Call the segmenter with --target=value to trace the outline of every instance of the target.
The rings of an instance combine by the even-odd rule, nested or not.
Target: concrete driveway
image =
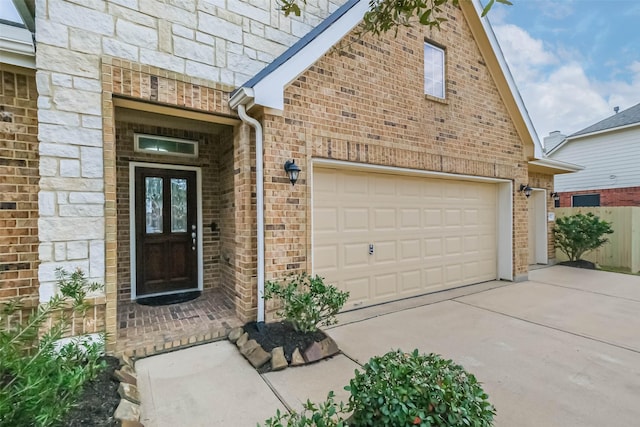
[[[280,409],[300,409],[305,400],[322,401],[331,389],[344,401],[349,396],[343,389],[357,368],[371,357],[398,348],[408,351],[418,348],[422,352],[436,352],[461,364],[482,382],[497,410],[496,426],[608,426],[637,425],[640,413],[640,276],[558,267],[530,271],[530,281],[521,283],[492,282],[341,314],[341,324],[327,331],[338,343],[344,354],[313,365],[260,375],[253,371],[229,342],[220,342],[140,360],[136,365],[143,401],[143,423],[147,426],[254,426]]]

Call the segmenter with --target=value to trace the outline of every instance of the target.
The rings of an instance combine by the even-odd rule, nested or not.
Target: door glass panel
[[[171,178],[171,232],[187,232],[187,180],[185,179]]]
[[[145,177],[145,199],[146,221],[146,233],[150,234],[163,233],[163,179],[158,177]]]

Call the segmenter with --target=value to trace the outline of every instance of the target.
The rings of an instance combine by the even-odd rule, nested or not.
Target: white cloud
[[[629,64],[627,69],[635,75],[631,82],[612,77],[610,81],[598,81],[588,76],[580,62],[566,53],[565,48],[545,45],[543,41],[532,37],[528,32],[518,26],[507,24],[494,27],[497,37],[532,120],[541,139],[556,129],[568,135],[611,115],[615,106],[625,109],[640,102],[636,94],[640,93],[640,61],[635,61]]]

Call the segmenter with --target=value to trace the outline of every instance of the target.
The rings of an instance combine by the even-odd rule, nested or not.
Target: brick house
[[[555,133],[564,137],[548,148],[548,156],[553,159],[580,164],[584,169],[574,174],[555,177],[555,184],[559,197],[555,207],[602,206],[610,207],[621,206],[640,206],[640,171],[637,165],[640,154],[640,103],[622,111],[616,110],[615,114],[568,136]]]
[[[445,6],[448,19],[440,29],[401,28],[396,36],[358,38],[353,32],[369,3],[365,0],[309,1],[302,17],[283,17],[275,1],[235,2],[232,8],[213,0],[15,1],[27,27],[35,32],[36,43],[3,68],[2,105],[12,119],[0,131],[8,149],[3,151],[2,237],[9,246],[3,246],[0,298],[26,295],[45,302],[55,291],[55,267],[82,268],[91,279],[105,283],[105,293],[95,297],[93,315],[77,333],[107,329],[111,351],[142,355],[221,336],[234,323],[273,317],[273,307],[263,305],[259,290],[265,281],[304,271],[322,275],[350,292],[349,309],[495,279],[524,280],[530,265],[555,257],[549,236],[554,174],[577,171],[574,165],[546,159],[487,20],[479,18],[479,2],[461,1],[459,7]],[[201,295],[190,303],[156,307],[137,304],[159,296]],[[292,160],[302,171],[293,186],[283,165]]]

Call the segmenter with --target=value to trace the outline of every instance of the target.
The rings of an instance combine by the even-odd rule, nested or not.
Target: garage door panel
[[[314,208],[314,231],[319,234],[326,233],[336,233],[338,230],[338,208]]]
[[[374,276],[375,295],[375,299],[380,300],[387,300],[388,298],[396,296],[398,294],[397,283],[397,275],[392,273],[393,274],[386,274],[378,275]]]
[[[442,217],[443,213],[441,209],[431,208],[423,209],[423,226],[426,228],[438,228],[442,227],[443,223]]]
[[[344,268],[353,268],[368,267],[369,265],[370,256],[368,252],[368,242],[356,242],[354,243],[350,243],[342,244],[343,252]]]
[[[327,280],[350,292],[351,296],[346,308],[377,303],[496,278],[497,264],[496,186],[492,184],[352,171],[314,169],[313,195],[314,205],[313,231],[314,235],[313,262],[315,271],[322,271]],[[316,184],[326,178],[332,182],[319,186],[321,195],[317,197]],[[374,245],[374,253],[369,255],[369,243]],[[331,187],[336,192],[330,196],[325,192]]]
[[[315,245],[314,252],[314,267],[319,275],[321,271],[336,271],[339,267],[338,259],[339,251],[339,244],[330,244],[328,245]]]
[[[422,254],[419,239],[404,239],[400,241],[400,257],[401,261],[406,262],[419,262],[422,257]]]
[[[420,291],[423,285],[422,271],[419,269],[409,271],[405,271],[399,274],[399,291],[402,295],[413,294]]]
[[[368,208],[360,207],[356,208],[344,207],[342,210],[344,220],[342,230],[346,232],[360,231],[364,231],[369,229],[368,220]]]
[[[396,221],[396,210],[392,208],[371,208],[373,213],[374,223],[374,229],[379,231],[386,230],[394,230],[397,228]]]
[[[371,298],[370,289],[371,289],[369,277],[360,277],[362,278],[349,279],[342,281],[342,285],[340,288],[349,292],[349,303],[353,305],[358,305],[359,303],[369,301]],[[330,281],[327,282],[331,283]]]

